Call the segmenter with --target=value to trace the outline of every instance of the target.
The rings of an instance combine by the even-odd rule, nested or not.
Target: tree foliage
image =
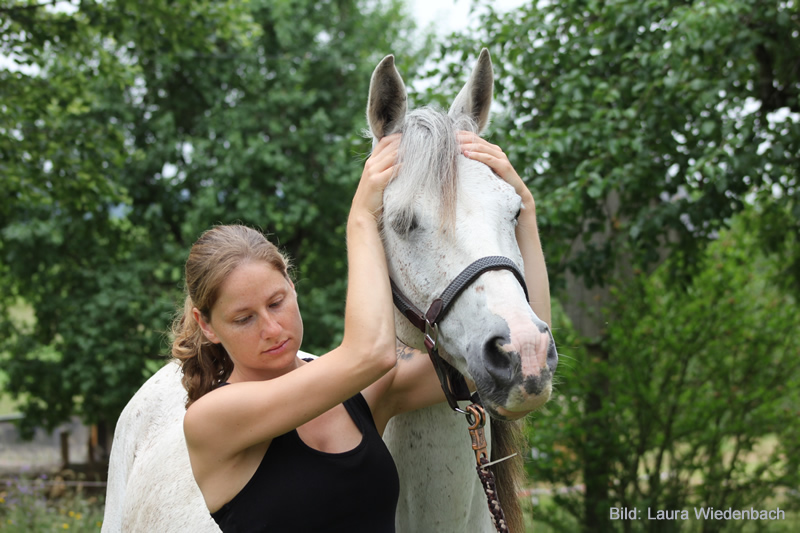
[[[608,360],[587,361],[576,337],[566,338],[562,350],[571,356],[561,368],[563,383],[546,416],[529,435],[533,446],[539,453],[527,466],[534,480],[576,487],[582,482],[584,462],[601,459],[611,465],[611,483],[607,502],[596,502],[605,517],[604,531],[680,531],[691,525],[678,521],[608,521],[610,507],[638,508],[645,519],[648,510],[688,509],[693,524],[703,531],[741,531],[749,521],[697,521],[692,508],[737,509],[798,508],[800,503],[794,490],[800,482],[800,410],[800,354],[793,334],[800,326],[796,294],[784,291],[774,280],[782,265],[779,254],[764,256],[753,232],[747,229],[747,218],[758,216],[754,209],[739,217],[733,230],[725,232],[699,257],[698,272],[686,290],[670,282],[667,264],[651,275],[642,274],[616,293],[615,304],[606,310],[609,328],[607,341]],[[582,400],[587,386],[599,373],[607,384],[608,395],[601,411],[588,413]],[[579,491],[555,495],[555,504],[573,516],[571,530],[584,521],[584,502]],[[587,418],[600,419],[612,444],[597,450],[587,432]],[[555,508],[537,511],[537,519],[564,528],[567,522]]]
[[[414,71],[418,52],[405,41],[411,26],[399,2],[350,0],[315,2],[304,0],[232,2],[204,1],[120,0],[84,3],[65,11],[13,1],[3,3],[3,36],[0,53],[15,58],[21,68],[0,70],[0,174],[0,212],[3,351],[9,391],[22,399],[27,423],[53,426],[75,412],[89,421],[113,420],[167,351],[166,334],[182,290],[182,265],[192,241],[213,224],[238,222],[264,229],[294,260],[297,289],[306,322],[304,350],[317,351],[332,346],[340,333],[345,281],[344,227],[349,205],[369,145],[360,135],[370,73],[382,56],[397,49],[403,68]],[[9,312],[17,305],[32,309],[30,320],[14,319]]]
[[[689,272],[693,256],[751,199],[785,214],[769,228],[777,248],[783,236],[798,232],[798,159],[800,136],[800,86],[796,75],[800,44],[798,3],[743,0],[692,2],[667,0],[606,2],[592,1],[533,2],[508,13],[495,12],[488,1],[478,31],[455,37],[444,49],[445,56],[473,54],[481,42],[491,46],[497,71],[496,100],[507,113],[495,121],[495,136],[536,194],[540,226],[548,241],[551,272],[558,282],[565,268],[575,272],[588,285],[603,285],[622,261],[650,267],[662,259],[665,247],[686,257],[679,267]],[[445,63],[444,71],[452,71],[456,63]],[[635,256],[617,254],[622,248]],[[610,235],[597,241],[597,234]]]

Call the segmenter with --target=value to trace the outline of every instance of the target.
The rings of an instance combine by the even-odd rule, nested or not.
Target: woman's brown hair
[[[213,344],[205,336],[192,314],[193,308],[197,308],[208,323],[211,319],[211,311],[219,295],[219,289],[230,274],[240,265],[251,262],[265,262],[288,278],[289,263],[276,247],[259,231],[240,225],[224,225],[215,227],[205,232],[192,246],[185,268],[185,287],[186,297],[182,312],[178,313],[172,327],[173,338],[172,356],[181,361],[183,372],[182,382],[188,393],[187,407],[229,377],[233,369],[233,363],[221,344]]]

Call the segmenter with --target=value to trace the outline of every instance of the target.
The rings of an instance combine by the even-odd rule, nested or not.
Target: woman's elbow
[[[384,371],[387,372],[393,369],[397,363],[397,356],[396,343],[394,341],[390,344],[386,344],[375,354],[380,358],[380,362]]]
[[[359,361],[358,366],[363,369],[370,368],[378,374],[383,375],[394,367],[396,363],[396,349],[394,339],[391,343],[386,340],[382,340],[378,338],[368,339],[360,339],[356,341],[351,341],[345,337],[341,346],[349,353],[349,357]]]
[[[391,370],[396,364],[397,359],[396,352],[396,345],[393,338],[391,343],[384,341],[377,341],[365,350],[364,357],[368,358],[370,361],[382,375]]]

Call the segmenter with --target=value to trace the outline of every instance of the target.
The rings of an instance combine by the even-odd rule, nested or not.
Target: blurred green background
[[[0,219],[0,414],[21,412],[20,431],[29,436],[37,426],[51,429],[75,415],[110,436],[116,418],[133,393],[166,360],[168,327],[181,299],[183,262],[195,237],[213,224],[238,222],[261,228],[292,257],[306,331],[304,350],[321,353],[340,341],[345,290],[344,223],[370,143],[362,134],[369,77],[381,57],[394,52],[413,105],[450,103],[482,47],[489,47],[495,67],[495,111],[487,139],[502,146],[534,194],[554,300],[554,333],[561,357],[554,398],[527,421],[529,493],[524,498],[539,531],[793,531],[800,523],[800,348],[799,342],[800,235],[800,8],[796,1],[716,0],[535,1],[501,13],[487,0],[474,2],[477,25],[447,36],[415,27],[410,11],[400,0],[126,0],[59,2],[1,0],[0,13]],[[666,509],[785,509],[785,521],[611,521],[610,507]]]

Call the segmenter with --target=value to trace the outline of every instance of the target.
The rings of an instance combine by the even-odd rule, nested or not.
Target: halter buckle
[[[438,323],[430,324],[432,323],[426,319],[425,324],[425,337],[424,342],[426,347],[429,351],[433,350],[438,352],[438,338],[439,332]]]

